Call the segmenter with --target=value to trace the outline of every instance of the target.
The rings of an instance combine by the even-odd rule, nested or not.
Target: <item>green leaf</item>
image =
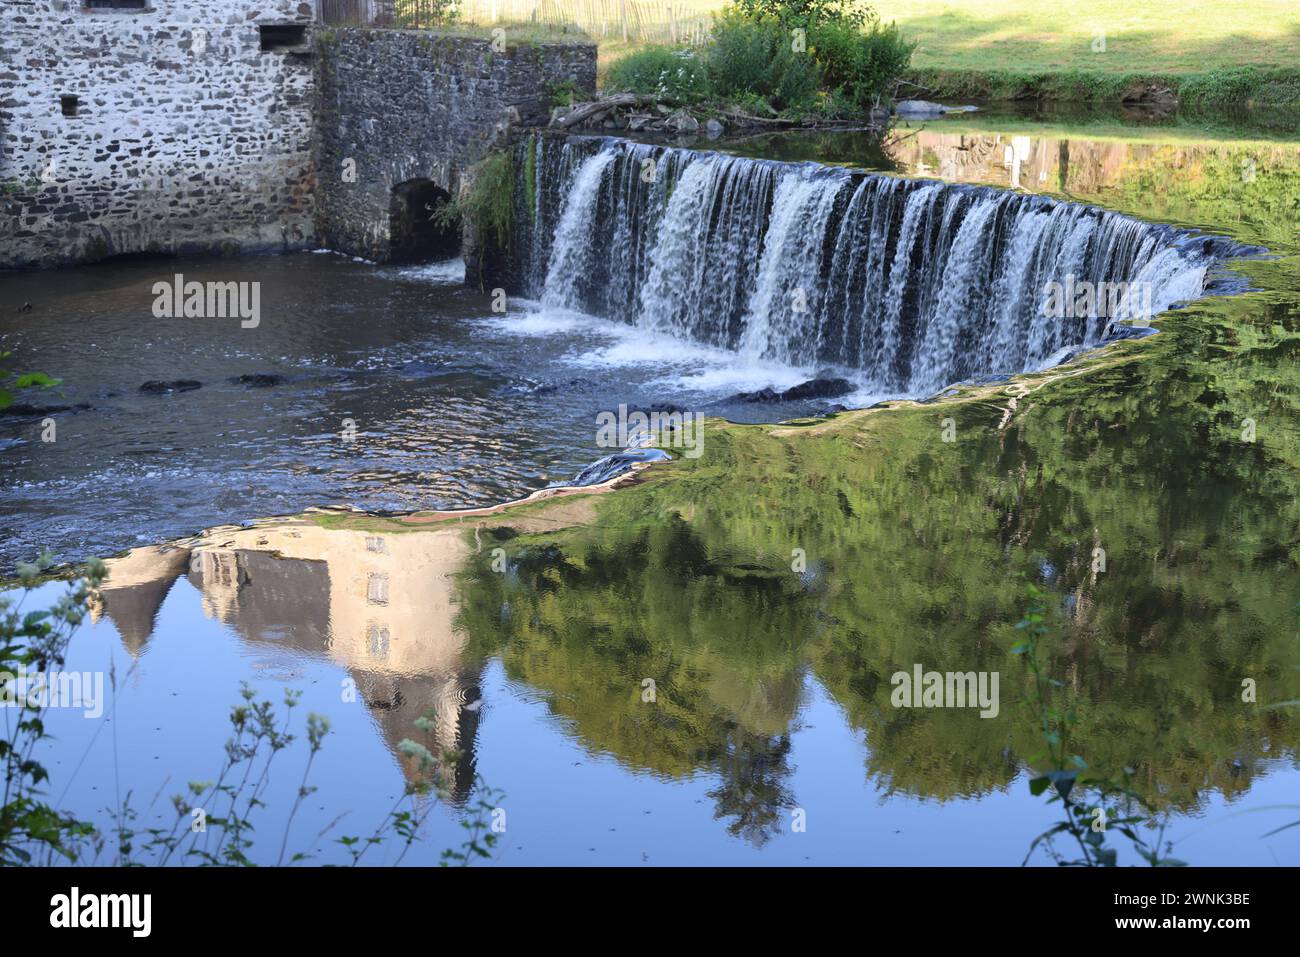
[[[15,382],[15,388],[28,388],[32,387],[49,388],[59,385],[61,380],[53,378],[43,373],[36,372],[20,375]]]

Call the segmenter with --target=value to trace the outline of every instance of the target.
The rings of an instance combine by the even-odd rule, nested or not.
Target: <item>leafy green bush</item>
[[[513,228],[513,206],[514,170],[512,153],[508,150],[499,150],[490,154],[474,168],[472,182],[467,193],[444,204],[434,211],[435,222],[444,227],[453,227],[457,222],[466,221],[474,228],[481,242],[503,249],[509,245]]]
[[[877,21],[877,15],[873,8],[860,0],[736,0],[739,11],[749,18],[776,17],[786,29],[797,28],[807,29],[826,23],[838,23],[860,28]]]
[[[809,50],[820,65],[823,72],[823,82],[828,89],[840,92],[844,99],[861,111],[875,105],[908,66],[915,44],[904,39],[899,29],[893,24],[884,25],[873,22],[867,30],[844,20],[831,20],[810,29],[808,37]]]
[[[606,81],[606,88],[611,91],[655,96],[666,102],[681,104],[696,103],[708,97],[710,91],[704,64],[691,50],[675,50],[669,47],[651,46],[630,54],[611,66]]]
[[[793,116],[815,112],[824,116],[859,116],[887,93],[909,63],[915,44],[906,41],[896,26],[880,24],[874,11],[859,0],[738,0],[714,16],[711,44],[701,53],[655,45],[629,55],[611,66],[604,85],[608,91],[635,93],[686,106],[708,100],[725,101],[751,113]]]
[[[804,50],[796,53],[789,29],[777,17],[765,14],[751,15],[737,8],[727,8],[715,17],[712,43],[707,52],[708,77],[714,93],[721,98],[742,102],[760,97],[778,111],[797,112],[814,108],[822,81],[821,71],[815,59]]]

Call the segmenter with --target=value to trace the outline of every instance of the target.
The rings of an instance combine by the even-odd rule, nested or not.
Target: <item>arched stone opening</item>
[[[413,263],[434,261],[452,258],[460,253],[461,229],[459,219],[448,221],[444,220],[445,207],[451,198],[447,191],[428,179],[412,179],[393,187],[390,205],[390,261],[400,263]]]

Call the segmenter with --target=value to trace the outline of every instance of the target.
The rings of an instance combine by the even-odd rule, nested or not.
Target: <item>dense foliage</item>
[[[607,89],[655,96],[667,102],[687,105],[709,100],[725,102],[757,113],[859,115],[886,99],[910,61],[913,47],[893,24],[881,24],[868,6],[841,0],[743,0],[715,15],[711,43],[700,52],[653,46],[632,54],[613,64],[605,81]]]
[[[666,103],[679,104],[694,104],[709,97],[710,89],[703,60],[691,50],[681,50],[663,46],[649,46],[616,62],[610,69],[605,85],[611,89],[655,96]]]
[[[761,103],[777,111],[806,111],[814,107],[822,82],[821,71],[817,62],[806,52],[793,50],[790,31],[776,17],[765,14],[751,16],[733,8],[724,11],[715,18],[713,42],[706,52],[709,79],[715,96],[753,108]]]

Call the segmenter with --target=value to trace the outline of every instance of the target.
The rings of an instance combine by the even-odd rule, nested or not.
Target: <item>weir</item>
[[[1091,294],[1061,309],[1060,289],[1127,290],[1119,315],[1146,326],[1152,315],[1201,296],[1223,281],[1215,267],[1223,260],[1252,251],[1231,241],[1044,196],[823,166],[756,159],[598,137],[534,137],[517,144],[512,280],[518,290],[549,308],[575,310],[794,367],[849,369],[866,387],[901,395],[929,395],[956,381],[993,378],[1050,366],[1083,349],[1130,333],[1113,324],[1117,303]]]

